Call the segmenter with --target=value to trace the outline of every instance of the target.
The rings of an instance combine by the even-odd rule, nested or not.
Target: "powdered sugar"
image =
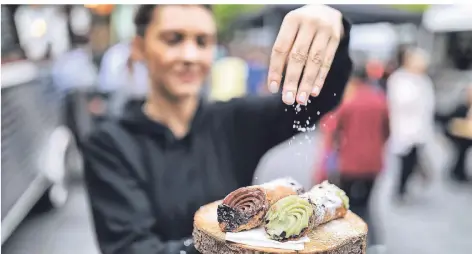
[[[316,129],[316,125],[310,121],[312,117],[308,117],[308,119],[304,121],[296,120],[293,121],[292,128],[294,129],[298,132],[307,133],[315,130]],[[292,107],[296,115],[302,111],[303,110],[308,110],[307,106],[305,105],[300,104],[296,103],[298,104],[293,104]],[[312,142],[310,135],[305,135],[305,138],[298,142],[299,144],[303,144],[304,142],[305,141],[311,144]],[[291,137],[293,138],[289,141],[289,145],[291,145],[292,144],[295,137]],[[312,102],[311,101],[310,98],[307,102],[308,104]],[[284,110],[287,111],[287,109]],[[320,114],[320,112],[317,113]]]
[[[294,190],[295,192],[300,193],[303,191],[303,186],[291,177],[287,177],[283,178],[279,178],[269,182],[262,184],[263,187],[269,189],[273,189],[277,187],[282,186],[288,187]]]
[[[311,234],[311,240],[321,246],[333,246],[338,243],[344,239],[348,239],[352,237],[355,237],[363,233],[360,229],[364,228],[352,223],[348,220],[334,220],[321,226],[314,229],[315,233]]]
[[[315,220],[315,225],[318,225],[324,222],[326,218],[334,218],[336,213],[337,209],[343,206],[343,201],[337,193],[341,190],[336,186],[325,181],[325,182],[315,186],[309,191],[303,195],[304,198],[308,198],[311,202],[313,204]]]

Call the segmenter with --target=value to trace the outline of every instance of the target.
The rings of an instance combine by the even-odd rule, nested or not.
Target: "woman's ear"
[[[135,62],[143,62],[145,61],[144,39],[142,36],[136,35],[132,41],[131,50],[131,59]]]

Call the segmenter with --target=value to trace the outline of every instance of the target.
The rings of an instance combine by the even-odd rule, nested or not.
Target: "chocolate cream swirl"
[[[224,225],[222,230],[226,232],[234,232],[242,225],[247,224],[251,219],[262,211],[266,210],[269,206],[265,191],[261,188],[257,187],[244,187],[234,191],[228,195],[218,207],[217,212],[218,222]]]

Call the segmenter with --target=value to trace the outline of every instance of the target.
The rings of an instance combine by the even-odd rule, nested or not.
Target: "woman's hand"
[[[308,100],[309,95],[317,96],[320,92],[331,65],[343,33],[342,15],[339,11],[324,5],[308,5],[292,11],[285,16],[271,54],[268,78],[269,90],[274,93],[278,93],[282,78],[285,78],[282,95],[282,99],[286,104],[290,105],[297,101],[298,103],[306,105]],[[288,63],[285,77],[281,77],[286,63]],[[303,77],[301,77],[302,71],[305,66]]]

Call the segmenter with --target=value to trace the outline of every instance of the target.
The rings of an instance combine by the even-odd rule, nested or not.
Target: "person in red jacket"
[[[320,158],[314,166],[314,173],[312,179],[313,185],[320,183],[329,178],[329,174],[336,172],[337,162],[337,149],[333,140],[336,129],[337,123],[337,107],[335,109],[327,113],[323,116],[319,122],[319,128],[322,136],[320,144],[321,151]],[[344,103],[351,98],[355,91],[356,85],[351,82],[348,82],[342,98],[342,103]]]
[[[336,121],[336,130],[334,130],[333,145],[337,147],[337,169],[335,174],[330,174],[329,178],[333,182],[337,183],[347,194],[350,198],[351,210],[362,217],[371,227],[369,227],[369,245],[375,245],[376,243],[368,211],[370,196],[377,176],[383,168],[384,156],[384,147],[389,135],[389,118],[386,98],[383,92],[377,89],[373,86],[367,83],[367,75],[364,69],[356,70],[350,82],[355,91],[349,99],[344,101],[337,109],[335,113]]]
[[[336,130],[334,134],[339,148],[339,168],[341,176],[346,176],[360,178],[368,178],[372,175],[377,175],[383,167],[383,163],[384,145],[389,135],[389,120],[385,95],[370,85],[365,84],[361,79],[355,78],[353,82],[357,85],[356,91],[352,98],[348,101],[342,103],[336,112],[337,121]]]
[[[333,135],[336,128],[336,112],[335,110],[325,114],[320,121],[320,128],[322,136],[321,139],[321,152],[319,162],[315,164],[313,179],[313,185],[322,182],[329,179],[329,174],[334,172],[336,170],[337,154],[336,149],[333,143]]]

